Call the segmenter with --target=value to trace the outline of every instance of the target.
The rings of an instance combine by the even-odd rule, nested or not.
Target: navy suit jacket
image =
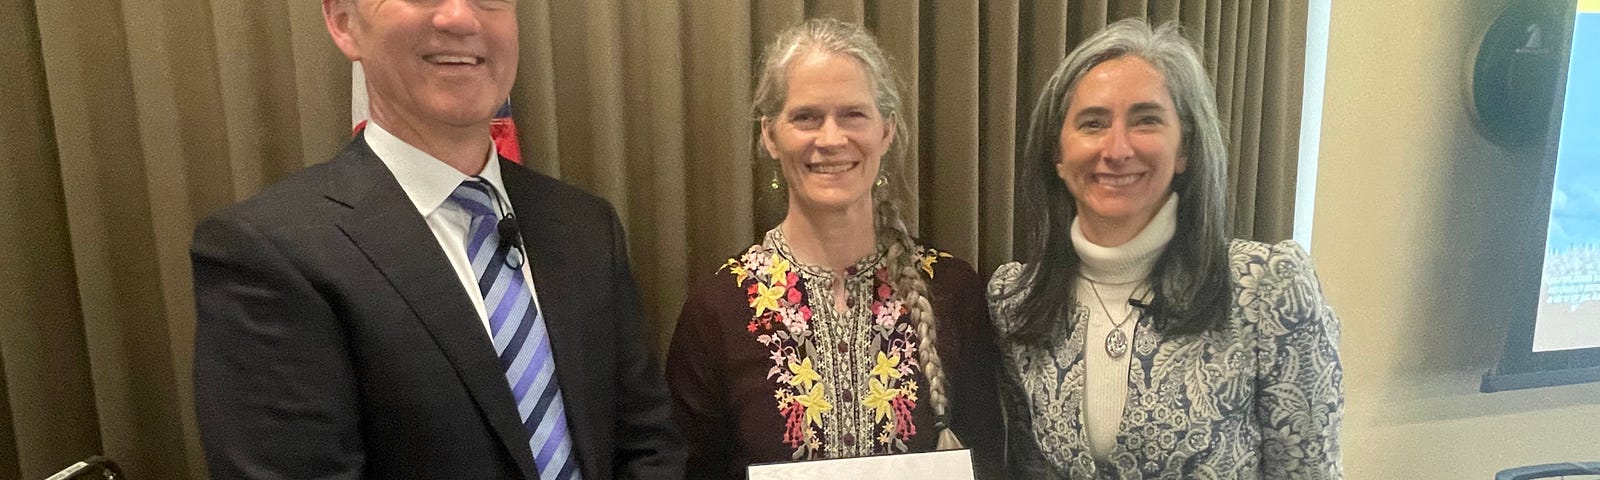
[[[393,176],[359,136],[330,161],[302,170],[242,203],[213,214],[197,226],[191,252],[198,310],[195,358],[196,404],[207,460],[214,478],[473,478],[538,478],[502,366],[469,298],[432,233]],[[585,479],[681,479],[684,453],[671,421],[667,390],[642,336],[641,311],[618,217],[605,200],[503,160],[503,182],[525,241],[550,338],[576,456]]]

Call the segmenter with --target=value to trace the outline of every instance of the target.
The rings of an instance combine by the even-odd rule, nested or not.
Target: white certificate
[[[748,467],[749,480],[839,480],[862,479],[885,480],[899,479],[934,480],[974,480],[970,450],[960,449],[931,452],[804,461],[754,465]]]

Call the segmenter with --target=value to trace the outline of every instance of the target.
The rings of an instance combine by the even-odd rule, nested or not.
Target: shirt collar
[[[426,217],[443,204],[460,184],[470,177],[429,154],[405,142],[384,129],[375,122],[369,121],[363,132],[366,141],[371,149],[392,173],[404,191],[422,216]],[[502,199],[507,198],[504,192],[500,165],[494,148],[490,148],[485,165],[478,177],[487,180],[495,189]],[[509,203],[502,203],[504,209],[509,211]]]

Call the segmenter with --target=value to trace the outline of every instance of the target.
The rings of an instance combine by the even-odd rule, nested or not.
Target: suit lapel
[[[347,161],[349,176],[326,194],[329,198],[350,206],[354,211],[340,222],[339,227],[370,260],[405,301],[454,367],[462,382],[527,479],[537,477],[530,449],[500,363],[471,302],[444,254],[436,247],[438,241],[393,176],[359,137],[348,145],[337,161]]]
[[[570,263],[578,248],[570,227],[556,213],[562,206],[550,204],[536,186],[533,174],[516,165],[502,161],[502,180],[517,218],[528,253],[535,289],[549,336],[556,369],[556,378],[565,402],[570,433],[586,472],[597,472],[598,465],[586,464],[594,457],[583,454],[595,448],[593,434],[588,427],[596,424],[588,407],[603,399],[590,399],[586,378],[583,351],[597,346],[586,344],[586,329],[574,306],[574,299],[583,298],[593,292],[584,292],[582,286],[593,284],[584,277],[602,272],[585,272]],[[581,248],[593,249],[584,244]]]

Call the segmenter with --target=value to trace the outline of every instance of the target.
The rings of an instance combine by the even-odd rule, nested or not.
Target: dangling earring
[[[775,170],[772,178],[769,185],[772,190],[779,190],[782,186],[780,179],[779,172]]]
[[[875,181],[873,185],[881,187],[887,185],[889,182],[888,178],[884,175],[880,174]]]

